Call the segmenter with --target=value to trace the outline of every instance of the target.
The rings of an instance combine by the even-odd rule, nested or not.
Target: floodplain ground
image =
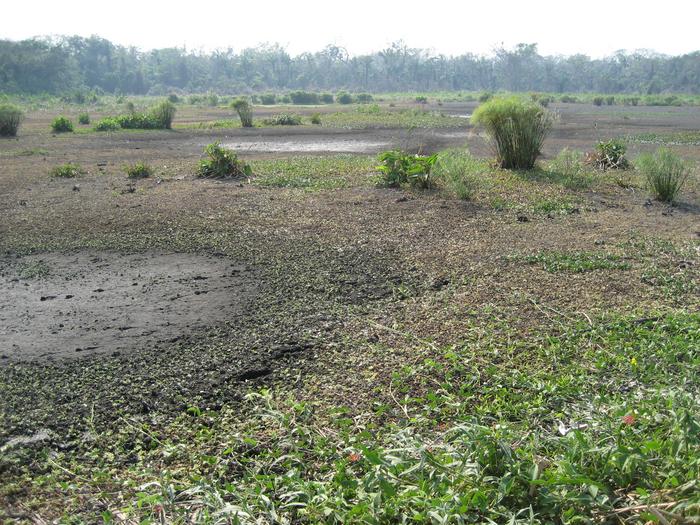
[[[690,161],[700,161],[700,107],[598,107],[587,104],[552,104],[559,115],[537,170],[515,173],[485,166],[480,186],[470,200],[459,200],[440,190],[378,188],[376,153],[393,148],[425,153],[466,148],[481,159],[492,155],[486,139],[468,120],[477,103],[418,104],[398,101],[392,105],[255,108],[256,128],[240,129],[232,109],[180,106],[172,130],[95,132],[87,125],[74,133],[52,134],[48,126],[58,110],[30,111],[17,137],[0,142],[0,522],[42,523],[394,523],[403,518],[416,523],[589,523],[679,522],[700,516],[700,313],[700,186],[695,173],[674,206],[651,200],[638,173],[586,172],[569,178],[549,166],[561,149],[588,151],[601,139],[625,138],[630,159],[663,143]],[[204,146],[216,140],[231,147],[252,166],[252,177],[236,180],[202,180],[193,176]],[[139,161],[152,165],[155,175],[139,181],[126,178],[122,166]],[[294,112],[306,119],[301,126],[264,126],[264,117]],[[85,173],[70,179],[49,177],[52,166],[79,163]],[[322,124],[307,123],[317,113]]]

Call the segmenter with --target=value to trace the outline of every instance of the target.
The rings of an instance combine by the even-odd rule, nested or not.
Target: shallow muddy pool
[[[391,143],[387,142],[360,140],[327,140],[309,141],[297,140],[291,141],[251,141],[229,142],[223,145],[239,152],[253,151],[254,152],[299,152],[303,153],[326,152],[351,153],[374,153],[389,148]]]

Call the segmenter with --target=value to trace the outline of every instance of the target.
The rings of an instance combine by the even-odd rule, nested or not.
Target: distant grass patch
[[[50,268],[44,261],[34,261],[27,263],[23,263],[18,266],[18,274],[21,279],[38,279],[46,276],[50,274]]]
[[[543,214],[564,214],[573,212],[578,207],[575,201],[569,197],[564,196],[560,197],[555,197],[539,199],[532,202],[531,206],[532,212]]]
[[[371,185],[377,177],[373,173],[376,162],[373,157],[354,155],[318,156],[300,156],[287,159],[261,160],[253,161],[252,165],[255,176],[251,182],[255,185],[261,187],[300,188],[310,190],[320,190],[335,189],[353,186]]]
[[[263,124],[270,126],[297,126],[302,125],[303,121],[301,116],[293,114],[279,114],[263,120]]]
[[[684,132],[664,133],[655,133],[651,132],[624,136],[623,140],[633,143],[646,144],[671,145],[685,145],[700,146],[700,131],[682,131]]]
[[[333,128],[371,129],[392,128],[464,128],[469,126],[467,119],[453,117],[437,112],[419,109],[389,110],[373,104],[368,106],[360,106],[353,111],[349,111],[324,114],[322,126]]]
[[[512,259],[533,265],[538,265],[548,272],[553,273],[565,272],[566,273],[582,273],[592,271],[605,269],[618,270],[625,270],[630,268],[630,264],[622,260],[620,256],[607,253],[579,252],[562,252],[553,251],[549,252],[542,252],[537,254],[524,256],[516,256]]]

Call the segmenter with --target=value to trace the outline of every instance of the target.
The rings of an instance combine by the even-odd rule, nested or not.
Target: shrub
[[[94,127],[94,131],[113,131],[117,130],[121,128],[119,121],[114,117],[106,117],[97,122],[97,123]]]
[[[428,98],[425,96],[418,96],[416,97],[415,98],[415,102],[418,103],[423,104],[427,104],[428,102]]]
[[[130,101],[126,103],[125,107],[127,111],[131,113],[135,112],[135,106],[133,102],[131,101]]]
[[[626,97],[624,100],[625,104],[634,106],[638,106],[640,99],[640,97],[634,96],[629,96],[631,97]]]
[[[298,105],[311,105],[319,103],[319,96],[317,93],[302,91],[295,91],[288,94],[293,104]]]
[[[552,100],[552,98],[548,96],[543,96],[539,98],[538,98],[537,102],[543,107],[546,108],[548,107]]]
[[[689,176],[690,171],[688,165],[677,155],[667,148],[660,148],[653,154],[645,154],[640,156],[637,161],[637,166],[640,171],[645,177],[648,186],[655,199],[665,202],[673,203],[676,199],[682,188]]]
[[[282,95],[280,99],[281,103],[288,104],[291,102],[291,99],[289,95],[287,94],[283,95]]]
[[[481,176],[486,171],[486,167],[483,161],[477,160],[466,151],[461,151],[453,150],[440,153],[432,170],[435,179],[442,181],[447,191],[451,193],[461,200],[470,200],[478,190],[482,183]]]
[[[179,102],[180,100],[179,96],[176,94],[172,93],[167,96],[168,101],[174,104]]]
[[[312,124],[316,125],[320,125],[322,123],[321,119],[321,115],[318,113],[316,113],[312,115],[310,120]]]
[[[593,104],[597,106],[602,106],[604,102],[604,98],[599,96],[593,98]]]
[[[74,178],[85,173],[85,172],[78,164],[67,163],[67,164],[56,166],[51,169],[49,173],[51,177],[58,178]]]
[[[253,127],[253,116],[252,105],[245,99],[240,98],[233,101],[231,105],[237,112],[241,121],[241,125],[244,127]]]
[[[577,97],[569,95],[565,95],[561,96],[560,101],[563,103],[578,103],[579,101]]]
[[[537,103],[525,101],[516,97],[495,98],[479,106],[475,111],[472,117],[472,123],[479,125],[483,125],[493,141],[498,163],[502,168],[513,169],[532,169],[540,153],[545,138],[551,128],[553,121],[553,117],[547,110]]]
[[[200,161],[197,172],[197,176],[205,178],[230,178],[248,176],[252,174],[250,166],[241,161],[233,151],[220,145],[219,141],[206,146],[204,151],[209,157]]]
[[[381,164],[377,168],[382,174],[382,185],[389,187],[398,187],[407,182],[413,186],[427,189],[433,187],[434,183],[434,179],[431,173],[433,167],[437,160],[437,155],[425,156],[408,154],[399,150],[393,150],[384,152],[379,155],[378,159]]]
[[[324,104],[331,104],[334,102],[334,98],[332,94],[330,93],[324,93],[320,95],[320,102]]]
[[[298,115],[288,114],[280,114],[264,120],[265,125],[302,125],[302,117]]]
[[[351,104],[354,100],[352,95],[344,91],[343,91],[336,93],[335,100],[340,104]]]
[[[0,136],[16,136],[23,117],[23,113],[18,107],[8,104],[0,105]]]
[[[207,96],[207,102],[209,106],[217,106],[219,103],[219,98],[217,94],[213,93],[209,93]]]
[[[360,93],[356,95],[356,102],[364,104],[369,103],[373,101],[373,97],[371,94],[367,93]]]
[[[597,144],[594,152],[588,156],[588,162],[596,168],[604,171],[610,169],[625,169],[629,167],[629,163],[625,156],[627,147],[625,143],[618,139],[613,139],[606,141],[602,141]]]
[[[172,124],[176,111],[176,109],[173,103],[167,100],[163,100],[163,101],[150,109],[149,113],[149,117],[155,121],[160,129],[171,129]]]
[[[276,96],[273,92],[269,94],[262,94],[260,97],[261,103],[264,105],[272,105],[276,104]]]
[[[493,99],[493,94],[489,92],[483,92],[479,95],[478,100],[478,102],[483,103],[489,101],[492,97]]]
[[[202,99],[202,97],[198,95],[190,95],[188,98],[188,103],[191,105],[195,105],[201,103]]]
[[[73,122],[68,118],[64,116],[59,116],[54,119],[51,125],[51,129],[56,133],[73,132],[74,130]]]
[[[140,113],[132,113],[124,115],[120,115],[114,118],[120,128],[127,129],[158,129],[162,127],[162,124],[153,116]]]
[[[153,175],[153,169],[149,165],[142,162],[137,162],[137,163],[129,165],[124,166],[124,171],[128,177],[128,178],[133,179],[147,178]]]
[[[610,96],[606,97],[605,101],[608,106],[614,105],[615,103],[615,97],[613,96]]]
[[[90,118],[88,113],[83,113],[78,116],[78,120],[79,124],[84,125],[89,125],[90,123]]]

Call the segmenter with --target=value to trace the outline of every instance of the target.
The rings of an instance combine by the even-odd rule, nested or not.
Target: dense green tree
[[[642,51],[631,53],[619,52],[605,59],[592,59],[584,55],[562,56],[544,56],[539,53],[536,44],[519,44],[514,49],[497,48],[490,57],[467,53],[457,56],[436,55],[422,49],[410,48],[401,40],[376,53],[353,57],[342,47],[330,45],[315,53],[306,52],[292,58],[280,44],[266,44],[237,51],[228,49],[205,53],[189,51],[183,48],[169,48],[143,52],[131,47],[118,46],[102,38],[73,36],[53,39],[34,39],[19,41],[0,40],[0,91],[11,93],[77,93],[89,90],[135,94],[163,94],[173,91],[234,93],[298,89],[331,91],[482,90],[625,93],[700,93],[700,52],[673,57]]]

